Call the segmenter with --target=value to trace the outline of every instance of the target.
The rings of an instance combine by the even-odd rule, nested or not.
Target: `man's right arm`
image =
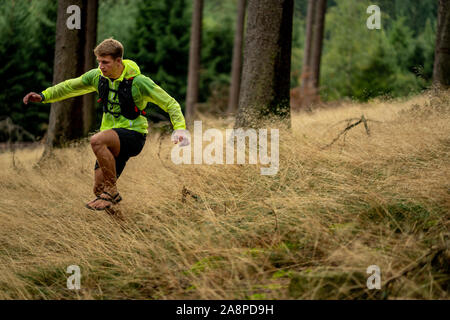
[[[98,69],[92,69],[81,76],[77,78],[67,80],[49,88],[43,91],[42,94],[44,97],[43,103],[51,103],[59,101],[73,97],[83,95],[97,90],[94,85],[94,79],[99,73]]]

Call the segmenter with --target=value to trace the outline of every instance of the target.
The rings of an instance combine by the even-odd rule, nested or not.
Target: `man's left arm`
[[[156,84],[149,78],[143,75],[141,75],[133,81],[137,81],[138,88],[143,100],[145,106],[149,101],[159,106],[163,110],[169,114],[171,122],[173,126],[174,130],[185,130],[186,128],[185,119],[182,113],[181,108],[178,102],[160,87]]]

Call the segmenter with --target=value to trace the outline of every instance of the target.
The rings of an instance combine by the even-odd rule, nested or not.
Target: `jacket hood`
[[[139,66],[133,61],[128,59],[124,59],[122,60],[124,67],[124,69],[122,73],[118,79],[116,80],[122,81],[124,77],[125,78],[127,79],[131,77],[135,77],[141,74]],[[101,75],[103,76],[103,74],[100,69],[99,67],[98,70],[100,70]]]
[[[125,67],[121,77],[122,78],[123,74],[126,78],[133,77],[134,77],[141,74],[139,66],[133,61],[128,59],[124,59],[123,62],[123,63]]]

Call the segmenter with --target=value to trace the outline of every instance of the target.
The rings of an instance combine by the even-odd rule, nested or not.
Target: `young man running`
[[[94,53],[99,64],[99,68],[90,70],[78,78],[70,79],[49,88],[40,93],[30,92],[23,99],[23,103],[34,102],[50,103],[85,94],[95,91],[99,93],[99,102],[103,108],[103,117],[100,132],[92,136],[90,141],[92,149],[96,157],[94,191],[96,198],[86,204],[87,208],[94,210],[104,210],[110,208],[122,200],[115,183],[123,170],[128,159],[139,154],[144,146],[148,129],[148,124],[144,110],[148,102],[152,102],[169,114],[174,130],[171,138],[174,143],[180,142],[180,146],[189,145],[189,140],[185,132],[185,120],[179,104],[161,88],[149,78],[141,74],[139,68],[136,63],[130,60],[123,60],[123,46],[119,41],[112,39],[106,39],[95,48]]]

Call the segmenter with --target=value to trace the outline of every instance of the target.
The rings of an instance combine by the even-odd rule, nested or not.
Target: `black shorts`
[[[142,150],[144,146],[146,139],[146,135],[133,130],[130,130],[122,128],[112,128],[118,134],[120,143],[120,149],[119,156],[115,157],[116,171],[116,177],[118,178],[122,172],[127,162],[130,157],[137,156]],[[97,160],[95,164],[94,171],[100,167]]]

